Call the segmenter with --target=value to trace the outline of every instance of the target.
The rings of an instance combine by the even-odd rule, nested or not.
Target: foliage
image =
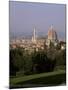
[[[37,72],[39,73],[44,72],[48,72],[53,70],[54,69],[55,61],[53,59],[53,61],[48,58],[45,52],[40,52],[42,51],[38,52],[35,52],[32,58],[33,64],[33,68],[34,72],[38,73]]]
[[[29,74],[32,68],[31,56],[28,55],[28,53],[23,51],[23,50],[19,48],[17,49],[11,49],[10,52],[10,72],[12,72],[11,75],[14,71],[16,73],[17,72],[21,72],[23,74],[24,73],[25,74]],[[17,70],[16,71],[16,69],[17,69]]]
[[[10,72],[15,72],[16,74],[16,71],[21,70],[19,69],[23,68],[23,63],[24,65],[23,60],[23,51],[19,49],[11,49],[10,52]],[[12,70],[11,71],[11,69],[12,69]]]
[[[12,49],[10,51],[10,75],[16,75],[18,73],[19,74],[23,74],[21,75],[25,74],[27,75],[28,74],[38,73],[45,72],[49,72],[57,69],[54,69],[58,66],[59,67],[60,65],[60,67],[64,65],[65,67],[66,63],[66,50],[56,50],[56,49],[52,47],[53,48],[48,49],[45,51],[46,50],[41,51],[41,50],[37,52],[35,50],[34,52],[30,54],[26,51],[25,52],[22,48]]]
[[[56,66],[61,65],[66,65],[66,50],[60,50],[62,51],[58,51],[56,55]]]

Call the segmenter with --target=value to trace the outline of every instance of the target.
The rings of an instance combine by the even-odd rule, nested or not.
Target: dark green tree
[[[23,52],[21,49],[11,49],[10,52],[10,72],[14,72],[15,70],[15,72],[21,70],[22,69],[24,65]]]
[[[57,52],[56,59],[56,63],[57,67],[59,65],[66,65],[66,50],[61,50]]]
[[[33,64],[33,69],[36,73],[47,72],[52,71],[54,68],[55,61],[53,59],[53,61],[48,58],[45,52],[36,52],[38,53],[35,52],[32,58]]]

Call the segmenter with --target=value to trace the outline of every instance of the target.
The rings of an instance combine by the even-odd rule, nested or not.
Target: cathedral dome
[[[52,25],[49,29],[48,34],[48,39],[51,40],[57,40],[57,34],[55,30],[54,30]]]

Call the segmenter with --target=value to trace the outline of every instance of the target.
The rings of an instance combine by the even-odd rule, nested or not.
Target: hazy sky
[[[61,39],[65,39],[65,21],[66,23],[65,18],[65,14],[66,16],[65,12],[66,14],[65,9],[66,9],[64,4],[54,4],[38,3],[30,3],[26,2],[28,3],[16,1],[10,1],[9,4],[9,26],[10,34],[19,34],[21,33],[22,35],[25,34],[27,35],[32,34],[34,26],[35,28],[36,26],[37,33],[44,35],[47,35],[48,30],[51,25],[53,25],[53,26],[57,33],[59,38]]]

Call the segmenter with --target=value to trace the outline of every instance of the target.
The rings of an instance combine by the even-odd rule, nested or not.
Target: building
[[[36,31],[35,27],[33,31],[32,42],[35,43],[36,43]]]
[[[66,48],[66,43],[64,41],[60,41],[60,44],[61,50],[65,50]]]
[[[50,29],[49,27],[47,38],[46,41],[46,45],[49,46],[50,46],[50,43],[53,43],[55,47],[57,45],[58,41],[58,39],[57,34],[52,25],[51,25]]]

